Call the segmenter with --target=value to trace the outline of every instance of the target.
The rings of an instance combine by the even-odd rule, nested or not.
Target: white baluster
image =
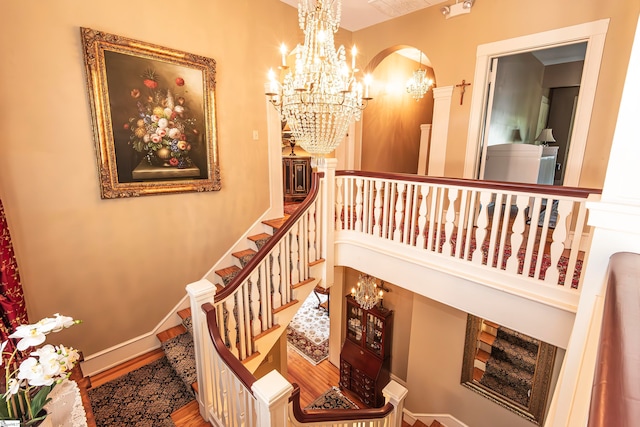
[[[335,214],[335,230],[343,230],[343,225],[342,216],[347,214],[343,212],[343,194],[342,196],[343,181],[347,179],[344,177],[337,177],[336,179]]]
[[[496,241],[500,227],[499,228],[500,219],[502,215],[503,198],[505,195],[501,193],[495,193],[491,223],[489,244],[488,246],[487,265],[493,267],[496,265],[499,245]],[[496,267],[500,269],[500,266]]]
[[[461,258],[466,261],[470,261],[472,258],[471,248],[471,244],[473,240],[473,236],[474,226],[476,225],[476,221],[480,211],[480,205],[478,201],[478,196],[479,192],[476,190],[472,190],[471,195],[471,199],[469,204],[468,215],[465,219],[465,234],[464,251],[462,254]]]
[[[511,214],[511,208],[513,203],[515,199],[515,195],[504,194],[505,200],[502,217],[501,218],[502,223],[500,233],[500,237],[498,254],[497,261],[497,268],[502,269],[506,246],[509,244],[509,225]]]
[[[268,261],[268,256],[260,265],[259,269],[260,273],[261,301],[262,324],[265,331],[273,326],[272,299],[272,295],[269,277],[267,274],[266,262]]]
[[[374,218],[373,235],[380,238],[382,231],[381,227],[382,219],[382,194],[383,182],[379,180],[375,180],[375,189],[374,214]]]
[[[507,262],[506,271],[517,275],[519,263],[518,254],[524,237],[523,233],[526,227],[526,220],[525,211],[529,201],[529,197],[522,195],[518,195],[516,198],[516,204],[518,211],[512,227],[511,243],[511,255]]]
[[[317,255],[316,246],[316,220],[315,216],[316,210],[316,204],[312,203],[308,211],[308,235],[309,261],[313,262],[318,259]]]
[[[482,246],[486,235],[486,229],[488,222],[488,206],[491,201],[491,193],[488,191],[482,191],[480,194],[480,210],[476,232],[476,247],[473,253],[472,262],[476,264],[482,264],[483,260]]]
[[[404,201],[406,184],[400,183],[396,185],[396,190],[395,217],[395,221],[393,233],[393,240],[397,242],[401,242],[402,230],[402,220],[404,212]]]
[[[567,234],[567,230],[566,226],[568,222],[568,218],[571,213],[572,202],[568,200],[559,200],[558,202],[555,229],[552,236],[552,243],[550,247],[550,264],[545,273],[545,282],[555,285],[558,284],[559,274],[558,263],[564,249],[564,244]],[[571,284],[574,269],[566,273],[564,286],[567,281]],[[547,212],[545,220],[550,220],[552,207],[547,205]]]
[[[230,351],[236,355],[241,361],[242,359],[237,347],[237,322],[235,313],[236,305],[235,301],[236,297],[236,293],[228,298],[223,304],[228,313],[227,318],[227,333],[228,333],[230,348],[229,346]]]
[[[451,243],[452,232],[453,232],[456,215],[455,208],[455,202],[458,197],[458,189],[454,188],[449,188],[447,194],[449,202],[447,209],[446,215],[445,230],[445,240],[443,246],[442,253],[450,256],[454,255],[453,250]]]
[[[390,226],[389,228],[389,222],[393,215],[390,215],[390,211],[392,208],[391,202],[393,195],[393,183],[386,181],[383,183],[384,193],[383,191],[382,214],[383,219],[382,222],[382,237],[387,240],[390,236],[389,235]]]
[[[362,217],[363,205],[362,207],[363,200],[363,196],[362,192],[363,182],[362,178],[358,178],[356,181],[356,200],[355,198],[356,206],[356,213],[355,230],[362,233]]]
[[[584,203],[578,203],[578,212],[569,256],[566,275],[564,283],[565,289],[573,288],[573,273],[575,270],[578,255],[580,250],[582,234],[585,230],[585,223],[587,210]],[[579,281],[581,283],[585,274],[581,274]]]
[[[416,247],[421,248],[425,248],[425,235],[427,231],[425,227],[427,223],[427,201],[429,193],[430,187],[426,184],[421,184],[420,187],[421,198],[419,210],[418,225],[418,231]]]
[[[252,323],[252,327],[253,337],[257,336],[263,331],[260,316],[260,297],[261,299],[259,284],[259,271],[256,267],[252,273],[250,277],[251,285],[251,301]]]
[[[410,205],[411,209],[406,209],[405,222],[406,226],[405,227],[406,236],[405,234],[405,242],[411,246],[415,246],[416,238],[416,227],[418,216],[418,185],[414,184],[409,184],[408,194],[410,195],[411,201]]]
[[[290,230],[290,242],[291,262],[290,266],[291,270],[291,281],[293,285],[295,285],[300,282],[299,273],[299,255],[298,236],[297,234],[298,230],[296,226]]]
[[[522,273],[524,277],[528,277],[531,270],[531,265],[533,258],[535,241],[538,230],[538,226],[542,201],[541,197],[537,196],[533,198],[533,203],[529,203],[530,210],[529,213],[530,218],[529,221],[529,232],[527,236],[527,243],[526,250],[524,254],[524,263]],[[543,254],[537,254],[541,257]]]
[[[280,245],[276,245],[271,252],[271,281],[273,289],[272,302],[274,308],[278,308],[283,305],[282,287],[280,271]]]
[[[309,256],[308,233],[308,226],[306,216],[303,216],[298,222],[299,232],[298,230],[298,235],[300,238],[300,243],[299,247],[300,251],[300,263],[301,267],[300,269],[301,281],[306,281],[309,277]],[[289,298],[287,302],[291,301]]]

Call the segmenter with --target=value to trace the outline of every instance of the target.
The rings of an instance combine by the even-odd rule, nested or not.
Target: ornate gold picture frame
[[[556,351],[556,347],[472,315],[468,315],[461,380],[462,385],[482,395],[496,403],[538,425],[543,424],[552,377]]]
[[[217,191],[221,188],[217,149],[215,102],[215,60],[87,28],[80,28],[85,62],[87,85],[92,114],[93,127],[102,199],[167,193]]]

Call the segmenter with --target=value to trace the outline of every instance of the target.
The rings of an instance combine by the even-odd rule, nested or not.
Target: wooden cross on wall
[[[466,86],[470,86],[472,84],[470,83],[465,83],[467,82],[463,79],[461,83],[462,84],[458,84],[454,87],[461,87],[461,92],[460,105],[464,104],[463,103],[463,99],[465,92]]]

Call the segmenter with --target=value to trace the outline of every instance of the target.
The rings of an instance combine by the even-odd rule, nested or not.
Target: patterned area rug
[[[162,347],[169,363],[187,386],[188,388],[197,381],[197,377],[195,359],[194,343],[190,332],[185,332],[162,343]]]
[[[315,365],[319,363],[328,357],[329,317],[325,310],[317,308],[319,301],[313,291],[306,299],[290,323],[287,327],[287,333],[288,347],[300,353],[306,360]],[[325,302],[328,296],[325,295],[319,295],[320,301]]]
[[[164,356],[160,359],[94,389],[90,389],[88,392],[95,418],[97,427],[127,426],[132,427],[173,427],[174,425],[170,417],[171,413],[193,400],[193,396],[184,383],[175,373]]]
[[[359,409],[359,407],[352,401],[342,394],[342,393],[338,388],[334,386],[318,398],[304,409]]]

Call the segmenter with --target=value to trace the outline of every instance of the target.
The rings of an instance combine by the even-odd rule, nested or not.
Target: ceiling
[[[384,21],[390,20],[396,17],[404,15],[438,4],[443,3],[448,0],[342,0],[342,10],[341,27],[350,31],[356,31]],[[297,8],[299,0],[280,0],[283,2]]]

